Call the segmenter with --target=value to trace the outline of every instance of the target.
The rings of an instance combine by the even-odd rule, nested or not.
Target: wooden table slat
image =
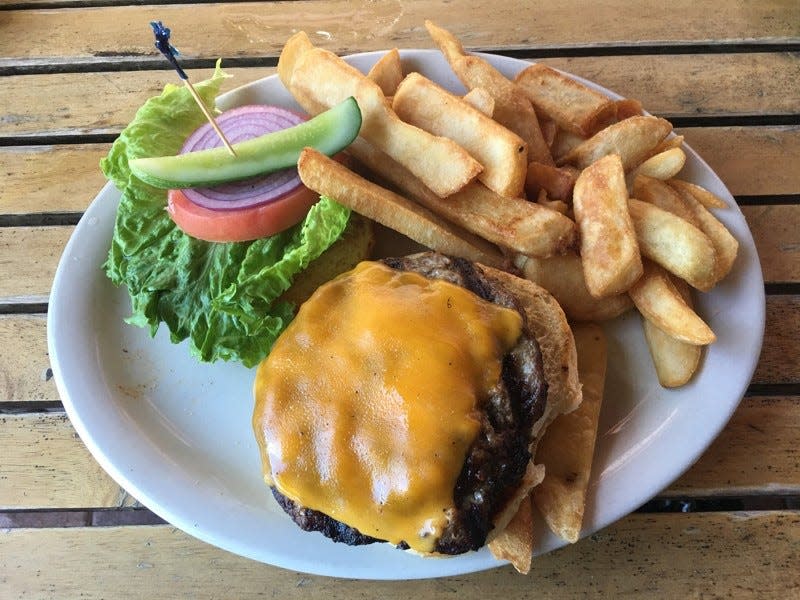
[[[52,529],[14,529],[0,532],[0,578],[6,589],[21,596],[70,598],[151,597],[154,590],[168,591],[169,597],[253,597],[264,594],[277,598],[302,597],[306,599],[416,597],[439,599],[484,597],[509,599],[536,598],[618,597],[699,598],[786,598],[794,596],[800,584],[800,513],[794,510],[763,513],[717,513],[632,515],[577,544],[534,559],[530,576],[517,576],[509,566],[475,574],[431,580],[375,582],[313,576],[264,565],[221,551],[168,526],[108,527]]]
[[[137,110],[148,98],[160,94],[164,86],[177,80],[173,71],[80,73],[12,76],[4,78],[4,86],[0,87],[0,104],[12,108],[0,121],[0,136],[18,136],[116,134],[130,122]],[[224,83],[226,90],[275,72],[273,68],[251,70],[231,69],[232,78]],[[210,77],[212,70],[202,69],[187,71],[194,82]],[[51,94],[51,101],[44,103],[39,101],[43,93]]]
[[[4,173],[4,181],[0,189],[0,215],[25,215],[70,212],[82,212],[106,182],[99,169],[99,160],[108,152],[109,144],[75,144],[73,145],[0,147],[0,173]],[[800,155],[800,126],[780,126],[776,127],[727,127],[691,128],[679,130],[686,138],[688,144],[705,158],[734,195],[769,195],[796,194],[800,189],[800,169],[795,168],[796,157]]]
[[[0,227],[0,273],[9,274],[13,273],[16,277],[0,276],[0,303],[40,303],[47,302],[54,275],[65,246],[74,227],[68,226],[55,226],[51,227]]]
[[[800,126],[779,127],[717,127],[676,129],[678,133],[685,135],[686,141],[709,165],[725,184],[733,195],[800,195],[800,171],[797,167],[797,158],[800,154]]]
[[[0,357],[0,402],[15,402],[58,401],[58,394],[51,374],[48,354],[46,332],[46,315],[0,315],[0,348],[4,349]]]
[[[3,175],[3,184],[0,188],[0,214],[13,215],[26,215],[47,213],[82,212],[106,182],[98,163],[108,152],[111,144],[75,144],[58,146],[24,146],[0,148],[0,171]]]
[[[543,62],[587,78],[620,94],[639,99],[649,111],[669,118],[677,116],[706,117],[749,115],[782,115],[800,112],[800,60],[796,54],[777,52],[773,53],[717,54],[674,56],[650,55],[548,59]],[[138,107],[148,98],[159,93],[165,84],[174,80],[171,70],[87,73],[66,73],[7,76],[0,90],[0,104],[12,108],[0,121],[0,136],[115,134],[130,121]],[[225,83],[226,90],[271,74],[275,70],[266,66],[252,69],[226,68],[234,77]],[[210,75],[209,69],[188,71],[195,82]],[[43,93],[49,95],[49,102],[40,102]]]
[[[784,295],[780,296],[767,296],[767,303],[764,341],[758,364],[752,381],[757,384],[795,384],[800,382],[800,352],[797,342],[800,338],[800,296],[794,295]]]
[[[754,239],[761,264],[765,282],[784,282],[795,283],[800,281],[800,246],[797,235],[800,228],[800,204],[789,204],[787,205],[747,206],[742,209]]]
[[[118,507],[131,504],[135,501],[113,481],[93,458],[78,437],[66,416],[61,414],[16,415],[0,415],[0,445],[4,450],[4,456],[0,470],[0,508],[57,508],[62,509],[92,507]]]
[[[29,227],[0,227],[0,271],[19,275],[14,278],[0,278],[0,303],[39,303],[47,301],[54,274],[63,249],[72,231],[73,226]],[[800,283],[800,247],[797,243],[797,232],[800,225],[800,205],[746,206],[742,208],[754,238],[766,282]]]
[[[796,54],[785,52],[710,54],[609,56],[561,58],[547,58],[537,61],[585,78],[622,95],[639,99],[647,111],[669,118],[676,116],[714,116],[787,114],[800,112],[800,60]]]
[[[744,399],[729,423],[696,464],[666,490],[663,495],[670,496],[718,496],[786,494],[800,495],[800,448],[796,445],[800,435],[800,397],[788,397],[752,397]]]
[[[541,3],[518,0],[499,3],[492,0],[470,1],[469,19],[453,20],[453,5],[445,0],[374,2],[367,0],[293,1],[292,12],[301,19],[287,19],[285,2],[178,5],[158,6],[157,14],[166,24],[180,24],[173,38],[185,57],[250,56],[276,56],[286,39],[301,26],[311,33],[316,43],[338,52],[359,51],[392,47],[433,47],[423,25],[425,18],[449,25],[467,47],[496,49],[535,48],[580,46],[590,47],[763,41],[773,44],[800,40],[800,8],[796,3],[774,0],[741,3],[733,0],[715,5],[713,18],[709,18],[708,6],[691,0],[674,0],[669,8],[675,19],[666,18],[659,8],[648,1],[607,0],[593,4],[590,19],[575,18],[587,9],[582,0]],[[154,56],[148,23],[155,16],[149,5],[36,11],[5,11],[9,30],[25,30],[31,39],[48,39],[48,44],[21,44],[12,36],[0,37],[0,64],[68,57],[71,64],[104,56]]]

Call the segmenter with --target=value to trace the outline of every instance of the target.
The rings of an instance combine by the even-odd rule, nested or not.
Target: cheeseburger
[[[334,540],[354,545],[383,541],[423,554],[455,555],[480,548],[504,528],[535,483],[532,456],[545,427],[557,415],[575,408],[580,400],[574,341],[561,308],[545,290],[513,275],[463,260],[431,252],[362,264],[319,288],[303,306],[256,371],[253,425],[260,449],[265,479],[279,505],[304,530],[317,531]]]

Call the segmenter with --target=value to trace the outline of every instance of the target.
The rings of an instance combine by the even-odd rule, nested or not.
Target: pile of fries
[[[555,533],[574,543],[579,535],[604,383],[606,352],[601,328],[582,322],[610,320],[635,307],[642,316],[645,335],[660,383],[667,388],[688,383],[698,366],[703,346],[715,341],[714,333],[693,308],[690,287],[706,293],[729,273],[737,256],[738,242],[709,209],[725,208],[725,203],[707,190],[679,178],[686,156],[668,120],[644,114],[637,100],[613,100],[556,70],[534,63],[510,81],[481,57],[468,54],[452,34],[428,21],[426,29],[468,92],[457,96],[418,73],[404,73],[398,50],[389,51],[366,75],[329,51],[314,46],[302,31],[287,41],[277,67],[282,82],[304,109],[314,115],[354,95],[364,115],[360,138],[347,150],[357,163],[353,169],[307,148],[299,161],[300,178],[309,187],[434,250],[516,272],[550,290],[574,325],[584,396],[581,408],[556,420],[541,443],[537,461],[545,464],[548,474],[533,501]],[[532,504],[525,503],[505,534],[490,545],[495,554],[511,560],[518,569],[526,572],[530,564]]]

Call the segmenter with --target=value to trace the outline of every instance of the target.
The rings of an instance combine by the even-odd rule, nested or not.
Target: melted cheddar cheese
[[[261,449],[265,480],[290,499],[324,513],[368,535],[397,544],[403,540],[414,550],[430,552],[447,522],[447,511],[454,506],[453,491],[469,448],[480,430],[477,411],[499,380],[503,358],[521,334],[521,316],[515,311],[489,303],[462,287],[409,272],[396,271],[376,262],[363,262],[352,271],[322,286],[304,305],[258,369],[254,386],[256,404],[252,423]]]

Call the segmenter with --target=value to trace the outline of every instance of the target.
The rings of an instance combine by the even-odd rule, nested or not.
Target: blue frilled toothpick
[[[155,46],[166,58],[174,68],[180,78],[184,83],[197,103],[204,115],[231,155],[236,156],[236,153],[215,120],[189,80],[188,76],[178,63],[176,55],[179,54],[178,50],[170,44],[170,38],[171,30],[163,25],[161,21],[154,21],[150,23],[155,36]]]

